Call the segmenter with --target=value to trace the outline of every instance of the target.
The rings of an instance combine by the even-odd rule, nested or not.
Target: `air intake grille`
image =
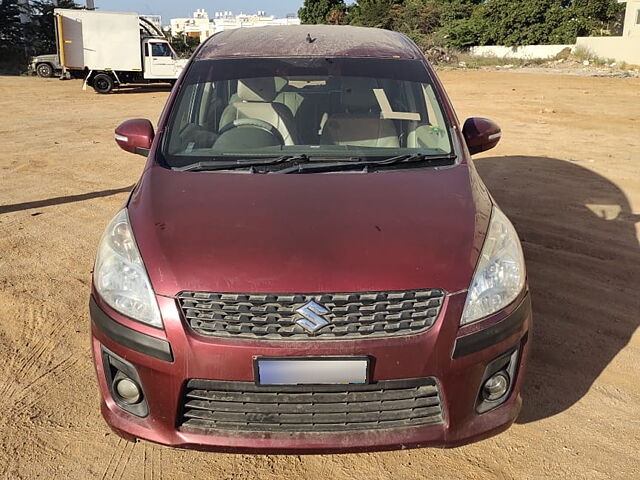
[[[183,292],[178,297],[182,311],[191,328],[200,334],[209,336],[281,340],[307,340],[311,337],[319,339],[370,338],[412,334],[424,331],[432,326],[439,314],[445,295],[444,291],[438,289],[390,292],[315,294],[239,294],[196,292]],[[329,311],[323,317],[328,323],[313,333],[296,323],[304,317],[295,311],[313,299]]]
[[[231,382],[204,380],[189,380],[185,396],[181,430],[193,433],[205,433],[223,430],[238,431],[283,432],[341,432],[353,430],[387,429],[404,428],[442,423],[443,416],[437,384],[433,378],[381,381],[374,384],[361,385],[281,386],[262,386],[249,382]]]

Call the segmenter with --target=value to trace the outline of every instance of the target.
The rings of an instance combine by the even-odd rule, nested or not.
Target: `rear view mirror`
[[[470,154],[473,155],[494,148],[499,142],[501,138],[501,129],[496,123],[489,119],[477,117],[466,119],[463,129],[463,134],[467,144]]]
[[[131,119],[120,124],[115,130],[115,138],[116,142],[123,150],[140,155],[147,156],[154,138],[154,129],[152,123],[146,119]]]

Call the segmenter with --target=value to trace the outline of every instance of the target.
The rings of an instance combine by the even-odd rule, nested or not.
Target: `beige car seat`
[[[276,88],[276,80],[272,77],[262,77],[242,80],[238,81],[237,94],[237,101],[228,105],[223,112],[220,121],[220,129],[238,119],[255,119],[264,121],[272,125],[281,133],[286,145],[293,145],[297,143],[295,124],[291,111],[283,104],[274,102],[277,93]]]
[[[400,146],[397,131],[393,120],[385,120],[380,117],[380,108],[375,96],[373,89],[378,88],[375,79],[351,77],[343,77],[341,101],[345,111],[344,113],[337,113],[329,115],[323,122],[321,134],[321,143],[324,144],[396,148]]]

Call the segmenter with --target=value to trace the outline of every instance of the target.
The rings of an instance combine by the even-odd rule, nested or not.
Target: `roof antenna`
[[[316,38],[312,38],[310,34],[308,32],[306,39],[307,43],[311,44],[312,42],[313,44],[316,40]]]

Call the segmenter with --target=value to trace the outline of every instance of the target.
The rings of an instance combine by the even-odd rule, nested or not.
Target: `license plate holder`
[[[369,383],[370,358],[366,356],[328,357],[255,357],[254,362],[255,383],[259,385],[328,385],[365,384]]]

